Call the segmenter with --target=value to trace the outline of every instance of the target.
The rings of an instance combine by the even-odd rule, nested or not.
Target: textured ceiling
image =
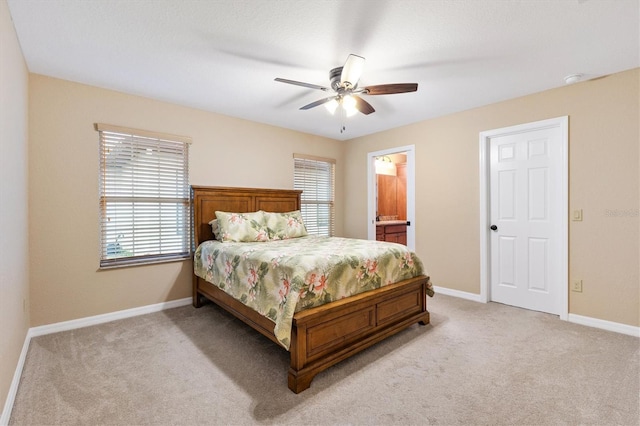
[[[7,0],[29,71],[36,73],[156,99],[336,139],[347,139],[564,85],[564,76],[579,73],[590,79],[640,66],[640,1],[634,0],[287,0],[48,0]],[[328,70],[343,64],[350,52],[367,58],[360,86],[389,83],[416,82],[420,85],[416,93],[365,97],[377,111],[369,116],[359,114],[346,120],[346,133],[339,133],[341,119],[321,107],[301,112],[298,107],[327,96],[325,92],[274,82],[276,77],[329,86]]]

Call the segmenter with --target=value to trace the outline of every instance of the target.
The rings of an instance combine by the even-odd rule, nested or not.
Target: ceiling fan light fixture
[[[364,66],[365,58],[354,54],[350,54],[347,60],[342,69],[341,77],[341,81],[343,86],[351,88],[355,88],[364,70]]]
[[[355,115],[358,111],[356,107],[356,101],[352,96],[348,95],[342,98],[342,106],[346,113],[348,117]]]
[[[275,78],[275,81],[279,82],[327,92],[333,92],[332,96],[326,97],[310,103],[299,108],[301,110],[308,110],[324,104],[328,111],[333,115],[338,111],[341,118],[340,133],[345,131],[345,120],[359,113],[366,115],[376,112],[373,106],[359,95],[386,95],[413,92],[417,91],[418,83],[405,83],[383,84],[358,88],[358,84],[364,69],[365,58],[351,53],[343,66],[331,69],[329,73],[330,88],[314,84],[281,78]]]
[[[336,113],[335,112],[339,105],[338,101],[335,99],[334,99],[330,101],[326,103],[325,102],[325,107],[332,115]]]

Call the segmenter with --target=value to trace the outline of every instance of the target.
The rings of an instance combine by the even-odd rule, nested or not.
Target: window
[[[105,268],[189,258],[191,245],[189,184],[188,179],[188,149],[190,138],[167,135],[100,124],[95,125],[99,133],[100,157],[99,193],[100,201],[100,267]]]
[[[302,190],[301,201],[301,211],[305,225],[309,234],[328,236],[334,236],[334,222],[335,164],[335,160],[294,154],[294,189]]]

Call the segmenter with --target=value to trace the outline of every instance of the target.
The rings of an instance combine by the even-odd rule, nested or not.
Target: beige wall
[[[28,303],[29,288],[28,253],[27,239],[28,235],[28,200],[27,196],[28,172],[27,145],[28,137],[27,103],[28,99],[28,73],[10,16],[6,0],[0,0],[0,229],[2,234],[0,238],[0,411],[4,405],[29,326]]]
[[[190,136],[194,139],[191,154],[191,180],[192,184],[291,188],[292,152],[299,152],[337,158],[338,235],[366,238],[366,152],[411,144],[416,144],[416,251],[423,257],[438,286],[479,294],[479,207],[478,132],[567,114],[570,118],[570,208],[584,209],[584,222],[570,222],[570,277],[584,280],[584,293],[570,293],[570,313],[639,326],[638,259],[639,226],[637,212],[639,200],[638,149],[639,73],[637,69],[592,81],[568,86],[344,142],[339,142],[237,119],[32,74],[30,84],[30,200],[32,325],[40,325],[189,296],[190,262],[97,272],[97,181],[97,137],[91,124],[101,122]],[[626,216],[611,216],[611,212],[631,212]]]
[[[366,238],[367,197],[366,160],[367,152],[414,144],[416,149],[416,251],[423,259],[436,285],[475,294],[480,293],[479,232],[479,132],[519,124],[568,115],[570,131],[569,154],[570,168],[569,209],[583,209],[583,222],[570,222],[569,257],[569,279],[583,279],[583,293],[569,293],[570,313],[636,326],[640,326],[639,229],[639,185],[640,68],[607,77],[564,87],[471,110],[348,141],[346,159],[349,164],[345,177],[345,211],[351,212],[345,219],[346,236]]]
[[[92,125],[97,122],[193,137],[190,153],[190,180],[192,184],[207,185],[284,188],[293,188],[293,152],[331,157],[337,159],[336,180],[342,181],[344,143],[270,126],[61,80],[32,74],[30,78],[29,116],[30,136],[29,151],[30,249],[31,327],[188,297],[191,293],[192,265],[190,261],[98,271],[98,136]],[[342,233],[342,213],[337,208],[337,230]],[[338,199],[342,198],[342,188],[338,185],[336,189]]]

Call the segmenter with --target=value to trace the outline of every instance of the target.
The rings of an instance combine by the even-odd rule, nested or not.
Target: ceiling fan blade
[[[364,66],[365,58],[354,54],[350,54],[347,59],[342,69],[341,78],[341,84],[344,88],[345,85],[352,88],[356,86],[364,70]]]
[[[362,113],[366,115],[368,115],[376,111],[375,110],[367,101],[366,101],[360,97],[355,95],[351,95],[354,100],[356,101],[355,108]]]
[[[337,96],[331,96],[333,97],[324,98],[306,105],[300,108],[300,110],[307,110],[326,103],[337,98]]]
[[[398,84],[386,84],[380,85],[368,86],[364,88],[366,94],[371,95],[382,95],[404,93],[417,91],[418,85],[417,83],[402,83]]]
[[[314,89],[325,91],[330,91],[330,89],[329,88],[313,84],[302,82],[291,80],[279,78],[275,78],[274,81],[285,83],[304,87]]]

